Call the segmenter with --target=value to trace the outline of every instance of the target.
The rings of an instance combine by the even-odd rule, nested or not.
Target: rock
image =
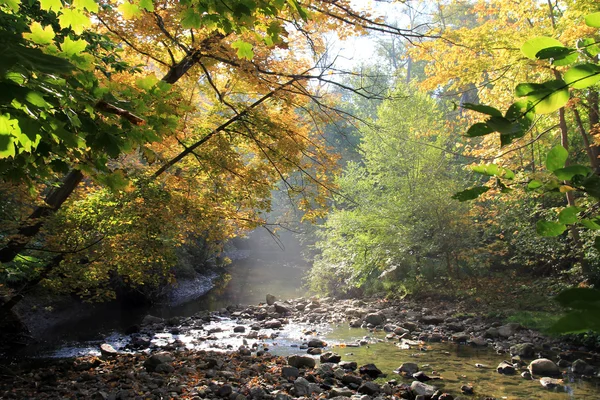
[[[318,355],[322,353],[322,349],[320,348],[309,347],[307,351],[308,354],[313,355]]]
[[[160,364],[155,367],[154,372],[161,373],[171,373],[175,370],[173,366],[169,364],[163,363],[165,364]]]
[[[490,338],[494,339],[499,337],[500,335],[498,329],[494,327],[490,327],[492,328],[487,329],[485,333],[484,334],[484,338]]]
[[[299,375],[299,369],[295,367],[291,366],[286,366],[282,367],[281,372],[282,376],[289,379],[290,378],[297,378]]]
[[[220,387],[219,387],[216,393],[219,397],[229,397],[229,395],[231,395],[233,391],[233,389],[231,385],[226,384]]]
[[[144,366],[148,372],[154,372],[159,365],[173,362],[174,360],[173,356],[170,353],[164,352],[154,354],[144,361]]]
[[[158,324],[163,323],[163,319],[161,318],[150,315],[146,315],[143,319],[141,324],[144,326],[147,325]]]
[[[118,353],[114,348],[113,346],[107,343],[103,343],[105,344],[100,345],[100,349],[101,353],[102,356],[107,358],[116,356]]]
[[[447,393],[443,393],[439,395],[438,400],[454,400],[454,398],[451,394]],[[486,400],[488,399],[490,398],[486,398]],[[493,400],[493,398],[491,399]]]
[[[502,361],[498,366],[497,368],[497,372],[502,374],[509,375],[513,375],[517,372],[516,371],[515,367],[510,363],[506,361]]]
[[[369,381],[370,382],[364,382],[357,390],[358,393],[365,394],[370,396],[378,393],[381,391],[381,387],[377,384]]]
[[[363,379],[355,375],[349,374],[345,374],[342,378],[341,380],[343,384],[349,385],[353,384],[357,387],[361,385],[363,381]]]
[[[396,327],[393,331],[394,334],[399,335],[400,335],[411,332],[406,328],[402,327]]]
[[[412,332],[418,329],[418,325],[416,323],[408,321],[407,321],[402,324],[402,327],[406,329],[410,332]]]
[[[398,373],[404,373],[410,376],[411,376],[420,370],[416,363],[407,362],[400,365],[400,366],[397,370]]]
[[[551,376],[549,377],[556,376],[560,376],[561,374],[559,367],[552,361],[548,359],[542,358],[541,359],[537,359],[533,361],[529,364],[528,368],[532,375],[537,376],[546,376],[544,377]]]
[[[332,388],[329,393],[329,397],[332,398],[344,397],[349,398],[355,393],[351,390],[343,388]]]
[[[276,301],[276,297],[274,295],[268,294],[266,296],[266,301],[268,305],[274,305],[275,301]]]
[[[430,325],[435,325],[439,324],[443,322],[445,318],[441,316],[435,316],[423,315],[425,316],[421,316],[420,321],[425,324]]]
[[[473,337],[467,342],[473,346],[482,347],[486,347],[488,344],[488,342],[482,337]]]
[[[523,343],[521,344],[517,344],[511,347],[510,348],[510,354],[513,356],[517,356],[525,358],[533,358],[534,356],[535,350],[535,346],[531,343]]]
[[[452,334],[451,339],[452,337],[452,341],[459,343],[467,343],[468,340],[469,342],[470,336],[469,334],[464,332],[462,332],[458,333]]]
[[[312,368],[316,365],[316,361],[314,358],[307,356],[297,355],[293,355],[288,357],[288,364],[291,366],[298,368]]]
[[[326,352],[320,356],[320,359],[321,363],[338,363],[341,361],[341,357],[339,354],[331,352]]]
[[[282,324],[281,321],[280,321],[276,319],[271,319],[273,320],[269,320],[264,323],[264,327],[268,329],[276,329],[281,328]]]
[[[506,338],[507,338],[514,335],[520,328],[521,330],[521,325],[517,323],[509,323],[498,328],[498,332],[499,336]]]
[[[563,386],[563,381],[560,379],[555,379],[548,377],[542,377],[540,380],[540,384],[545,388],[549,389],[562,388]]]
[[[317,338],[309,340],[307,344],[310,349],[310,347],[315,348],[322,348],[327,346],[327,343],[319,339],[315,339]]]
[[[357,363],[353,361],[343,361],[339,363],[339,367],[340,367],[345,370],[349,370],[353,371],[357,369]]]
[[[432,380],[432,378],[427,375],[422,371],[415,372],[417,373],[412,374],[413,379],[415,379],[421,382]]]
[[[521,377],[525,379],[530,380],[532,379],[532,376],[530,372],[529,371],[525,371],[521,373]]]
[[[462,385],[460,389],[463,394],[467,394],[470,395],[474,394],[474,390],[473,386],[467,385]]]
[[[573,362],[571,367],[574,374],[583,375],[593,375],[595,371],[594,372],[594,367],[588,364],[583,360],[579,359],[578,359]]]
[[[291,310],[287,307],[283,305],[280,303],[276,302],[275,304],[274,302],[275,311],[278,313],[282,314],[286,314],[291,313]]]
[[[304,378],[303,377],[299,377],[294,381],[294,385],[295,393],[297,397],[308,396],[311,394],[310,389],[310,382]]]
[[[238,325],[240,326],[235,326],[233,330],[236,333],[244,333],[246,329],[245,326],[244,326]]]
[[[436,387],[417,381],[413,381],[410,387],[411,392],[416,396],[420,396],[431,397],[437,389]]]
[[[382,371],[377,368],[374,364],[368,364],[361,366],[359,369],[359,373],[362,375],[367,375],[371,377],[372,378],[376,378],[380,375],[382,375]]]
[[[365,316],[364,321],[367,324],[371,324],[376,326],[385,324],[386,318],[383,314],[379,313],[370,313]]]

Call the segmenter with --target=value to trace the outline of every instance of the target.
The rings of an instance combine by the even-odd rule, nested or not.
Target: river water
[[[373,362],[388,376],[385,380],[402,378],[392,372],[404,362],[414,362],[429,375],[443,377],[433,384],[456,395],[460,394],[458,388],[466,384],[475,387],[475,398],[484,398],[488,396],[499,399],[546,399],[553,400],[576,399],[600,399],[600,389],[597,382],[590,382],[570,377],[565,379],[565,388],[551,391],[543,389],[538,380],[526,380],[518,376],[506,376],[496,373],[495,368],[508,355],[499,355],[489,348],[474,348],[463,345],[439,343],[413,348],[400,348],[394,343],[383,340],[385,334],[381,332],[370,333],[366,330],[344,326],[296,324],[288,324],[276,332],[277,338],[262,340],[261,344],[275,354],[282,355],[305,353],[299,347],[307,338],[309,332],[327,341],[332,350],[340,354],[345,361],[355,361],[360,365]],[[297,246],[286,246],[286,250],[280,249],[269,237],[262,235],[252,242],[257,246],[244,250],[245,256],[234,261],[227,269],[226,278],[202,279],[192,284],[199,294],[209,292],[185,302],[190,294],[190,288],[184,285],[171,304],[157,305],[150,309],[136,310],[112,310],[112,318],[98,318],[80,321],[75,330],[72,326],[58,327],[54,335],[62,333],[64,344],[60,349],[44,354],[61,357],[97,353],[99,343],[108,342],[121,349],[129,339],[121,333],[127,326],[140,322],[144,315],[149,314],[165,318],[176,316],[190,316],[202,310],[217,310],[232,304],[257,304],[264,301],[268,292],[280,299],[297,298],[306,294],[302,285],[302,278],[310,266],[302,259]],[[220,338],[219,345],[220,349],[237,349],[244,341],[243,335],[231,335],[236,321],[225,319],[219,322],[210,322],[223,331],[213,334]],[[166,334],[156,334],[153,343],[168,343],[178,340],[188,344],[192,348],[206,348],[207,344],[194,344],[192,336]],[[356,348],[348,345],[365,338],[370,344]],[[274,332],[263,332],[268,336]]]

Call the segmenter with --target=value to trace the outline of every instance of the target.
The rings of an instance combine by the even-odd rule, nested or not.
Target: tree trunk
[[[4,263],[12,261],[27,245],[30,241],[40,230],[44,223],[46,218],[58,210],[79,184],[83,178],[81,171],[73,169],[69,172],[63,180],[61,185],[57,188],[52,189],[45,199],[46,206],[41,206],[36,208],[21,225],[16,235],[12,237],[6,246],[0,250],[0,262]]]

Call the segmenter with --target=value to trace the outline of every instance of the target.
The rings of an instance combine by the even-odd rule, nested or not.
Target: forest
[[[435,294],[476,301],[518,302],[513,293],[551,292],[568,313],[551,321],[556,332],[600,331],[599,292],[593,289],[600,283],[600,118],[599,7],[595,1],[406,0],[402,1],[288,0],[0,0],[0,248],[0,319],[12,319],[14,307],[35,290],[88,302],[155,300],[179,280],[228,263],[226,245],[262,227],[275,236],[283,230],[307,232],[312,266],[304,283],[314,294],[343,298],[380,294],[391,299]],[[287,208],[273,219],[275,202]]]

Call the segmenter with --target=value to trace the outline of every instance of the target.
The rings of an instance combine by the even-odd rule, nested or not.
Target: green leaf
[[[520,127],[518,124],[514,124],[509,120],[501,116],[497,117],[498,116],[493,116],[486,121],[486,125],[495,131],[506,134],[512,134],[516,133],[520,131]]]
[[[76,34],[81,34],[85,28],[91,27],[91,22],[89,18],[85,15],[83,11],[76,9],[63,9],[62,13],[59,17],[59,23],[62,28],[71,28]]]
[[[567,228],[564,224],[551,221],[542,220],[538,220],[536,224],[536,230],[537,234],[543,237],[552,237],[561,235]]]
[[[55,32],[50,25],[43,27],[39,22],[35,21],[30,24],[31,33],[27,33],[23,34],[23,37],[37,44],[44,45],[52,43],[55,36]]]
[[[561,42],[555,39],[548,37],[536,37],[525,42],[521,48],[522,53],[527,57],[533,60],[537,59],[536,56],[540,51],[547,48],[554,47],[563,46]]]
[[[583,186],[583,190],[590,195],[600,200],[600,178],[597,174],[592,174],[579,183]]]
[[[136,86],[147,91],[151,90],[159,81],[159,80],[154,74],[150,74],[143,78],[141,78],[136,80]]]
[[[95,0],[73,0],[73,6],[81,10],[86,9],[90,12],[94,13],[98,13],[99,7]]]
[[[526,98],[534,105],[534,112],[537,114],[549,114],[563,107],[569,101],[570,97],[569,92],[567,87],[556,90],[550,90],[532,93]]]
[[[0,0],[0,5],[4,4],[5,5],[14,12],[18,12],[19,11],[19,7],[21,3],[21,1],[19,0]]]
[[[489,187],[482,186],[478,186],[453,194],[452,198],[461,202],[475,199],[490,189]]]
[[[99,177],[100,182],[107,186],[110,190],[114,192],[118,192],[123,190],[129,185],[129,181],[126,177],[123,171],[118,170],[113,172]]]
[[[600,318],[597,310],[591,311],[585,310],[583,311],[574,311],[569,313],[557,321],[554,325],[549,328],[549,333],[558,333],[562,334],[569,333],[584,333],[590,330],[596,331],[600,331]]]
[[[598,309],[600,305],[600,291],[598,290],[586,288],[571,288],[563,291],[554,298],[563,307],[583,310],[586,309]]]
[[[188,8],[182,14],[181,25],[184,29],[199,28],[202,26],[202,19],[200,15],[196,13],[194,9]]]
[[[118,10],[122,13],[123,18],[127,20],[132,19],[140,15],[141,15],[141,11],[138,5],[137,4],[133,4],[126,0],[122,4],[118,6]]]
[[[564,79],[567,84],[572,87],[576,89],[582,89],[593,85],[600,80],[600,66],[590,63],[575,66],[569,69],[564,75]]]
[[[21,133],[17,120],[11,119],[10,114],[4,114],[0,116],[0,159],[10,157],[14,157],[16,153],[14,143],[14,139],[16,135]]]
[[[573,224],[577,222],[578,220],[578,215],[582,210],[581,208],[573,206],[570,206],[565,208],[559,213],[558,218],[559,222],[563,224]]]
[[[552,59],[552,63],[556,65],[556,63],[562,61],[562,65],[566,65],[570,63],[575,61],[577,58],[576,50],[562,46],[555,46],[542,49],[536,54],[536,58],[541,59]],[[569,62],[565,64],[566,60]]]
[[[248,60],[253,60],[251,59],[255,56],[252,50],[253,47],[251,43],[248,43],[241,40],[237,40],[231,44],[231,48],[237,49],[237,55],[239,59],[245,58]]]
[[[591,230],[600,230],[600,224],[593,220],[587,219],[582,219],[580,222],[583,226]]]
[[[49,11],[53,11],[57,12],[61,10],[62,8],[62,4],[60,0],[40,0],[40,7],[42,10]]]
[[[543,184],[543,183],[537,180],[533,180],[529,182],[527,187],[529,190],[533,190],[538,188],[544,185]]]
[[[563,168],[559,168],[553,171],[554,175],[561,180],[570,180],[576,175],[587,176],[592,171],[589,167],[581,165],[573,165]]]
[[[600,54],[600,44],[596,42],[596,40],[592,38],[583,38],[585,39],[581,39],[577,42],[577,46],[579,50],[580,49],[585,52],[585,54],[592,58],[599,54]]]
[[[515,91],[515,95],[518,97],[523,97],[528,95],[542,90],[546,90],[546,88],[543,84],[535,83],[521,83],[516,86]]]
[[[44,98],[42,94],[36,91],[30,91],[26,94],[25,99],[26,101],[33,105],[41,108],[45,108],[49,107],[49,105]]]
[[[498,110],[493,107],[485,105],[479,104],[465,103],[460,107],[467,109],[475,111],[492,116],[502,117],[502,113]]]
[[[487,123],[479,122],[481,123],[476,123],[471,126],[468,130],[466,134],[466,136],[471,137],[483,136],[494,132],[495,131],[486,124]]]
[[[140,0],[138,4],[140,9],[144,9],[149,12],[153,12],[154,10],[153,0]]]
[[[79,39],[77,40],[73,40],[69,37],[66,37],[61,47],[63,52],[70,56],[77,55],[85,50],[88,44],[87,41]]]
[[[558,145],[551,149],[547,156],[546,161],[546,168],[552,172],[558,169],[563,168],[565,164],[568,157],[568,153],[566,149],[560,145]]]
[[[588,26],[596,28],[600,28],[600,12],[597,12],[590,14],[585,17],[585,22]]]

